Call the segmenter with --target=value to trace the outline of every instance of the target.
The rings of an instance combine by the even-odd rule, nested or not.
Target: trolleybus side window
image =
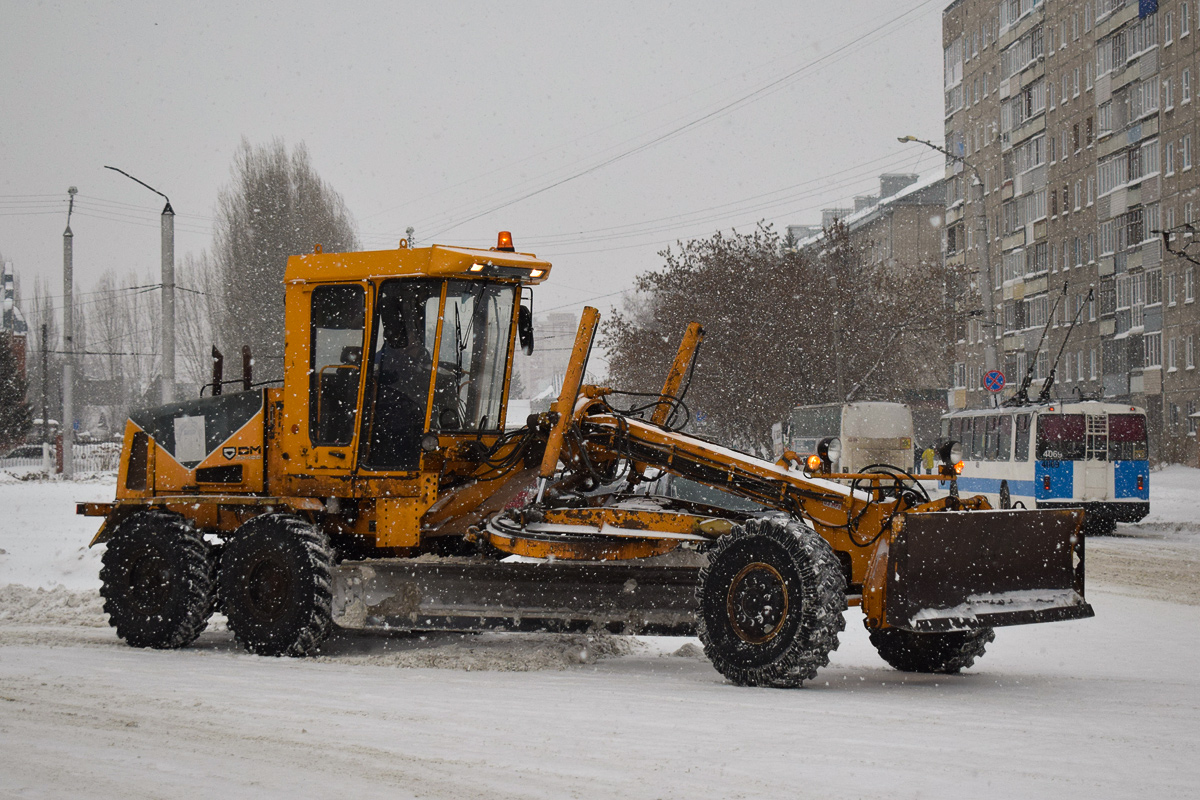
[[[1029,450],[1031,419],[1031,414],[1025,413],[1016,415],[1016,425],[1015,460],[1023,462],[1028,461],[1029,457]]]
[[[1009,461],[1011,453],[1012,433],[1012,425],[1013,419],[1011,415],[1006,414],[999,417],[998,440],[998,444],[997,459],[1003,461]]]
[[[1040,460],[1084,460],[1086,453],[1086,428],[1084,414],[1063,414],[1061,415],[1040,415],[1038,420],[1036,458]]]
[[[1145,418],[1139,414],[1109,414],[1108,419],[1108,431],[1109,457],[1110,461],[1141,460],[1148,459]]]

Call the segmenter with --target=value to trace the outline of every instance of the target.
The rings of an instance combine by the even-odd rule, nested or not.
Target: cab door
[[[298,334],[307,337],[306,364],[289,364],[290,379],[287,388],[308,409],[304,423],[291,425],[293,444],[291,458],[299,460],[310,475],[333,474],[348,479],[353,466],[362,373],[367,295],[364,284],[333,284],[315,286],[307,297],[309,326]]]

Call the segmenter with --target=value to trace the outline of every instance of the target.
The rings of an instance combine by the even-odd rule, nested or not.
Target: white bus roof
[[[1109,413],[1145,413],[1144,408],[1121,403],[1087,400],[1085,401],[1053,402],[1018,406],[1002,406],[998,408],[956,410],[943,415],[943,418],[973,416],[1036,412],[1063,413],[1074,413],[1103,411]]]

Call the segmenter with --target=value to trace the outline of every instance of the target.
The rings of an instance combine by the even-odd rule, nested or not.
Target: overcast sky
[[[158,274],[161,199],[103,165],[118,166],[168,194],[177,215],[177,256],[208,248],[214,207],[240,140],[305,142],[317,172],[343,196],[368,249],[393,248],[411,224],[417,242],[493,246],[498,229],[512,230],[518,248],[552,259],[555,273],[538,295],[538,310],[590,302],[607,309],[638,273],[661,264],[657,252],[674,242],[765,220],[777,226],[818,221],[820,210],[878,190],[878,173],[937,170],[936,154],[895,140],[908,133],[937,140],[942,130],[940,18],[946,0],[816,2],[454,3],[41,3],[0,0],[0,159],[0,253],[15,266],[27,302],[40,275],[61,292],[62,239],[69,185],[79,187],[74,219],[76,292],[87,291],[105,270]]]

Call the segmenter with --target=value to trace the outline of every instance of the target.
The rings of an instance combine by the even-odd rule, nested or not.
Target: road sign
[[[984,387],[990,392],[994,394],[1001,392],[1007,383],[1003,373],[997,369],[986,372],[983,378]]]

